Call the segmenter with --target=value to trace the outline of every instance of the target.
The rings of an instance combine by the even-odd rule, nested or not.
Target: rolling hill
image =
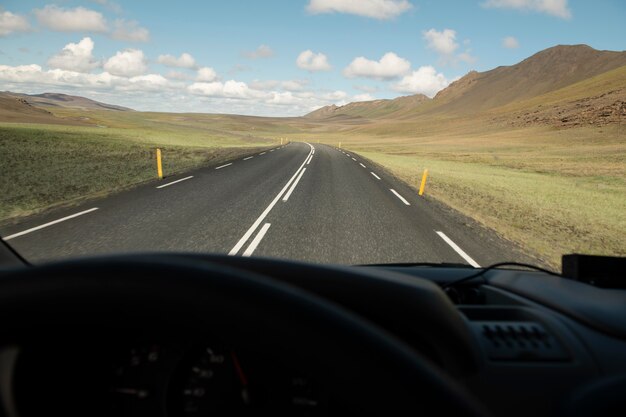
[[[612,94],[616,101],[612,103],[599,103],[603,106],[610,105],[619,107],[615,102],[619,101],[626,85],[623,68],[626,64],[626,52],[602,51],[596,50],[586,45],[559,45],[539,52],[515,65],[503,66],[484,72],[472,71],[442,90],[431,100],[421,94],[397,98],[392,100],[380,100],[352,103],[340,107],[334,106],[327,106],[306,115],[308,119],[327,120],[340,115],[373,119],[410,119],[417,116],[440,115],[450,116],[483,113],[517,103],[525,103],[530,106],[540,106],[539,102],[531,100],[555,92],[559,92],[544,99],[553,101],[566,100],[572,95],[580,98],[581,89],[574,88],[570,93],[567,88],[600,77],[597,83],[589,82],[584,89],[584,95],[591,97]],[[543,120],[547,117],[538,117],[537,120]],[[590,106],[594,103],[585,103]]]
[[[341,115],[362,118],[389,118],[408,109],[413,109],[431,100],[427,96],[420,94],[404,96],[393,99],[385,99],[370,101],[355,102],[340,106],[332,105],[323,107],[305,115],[306,118],[313,119],[327,119],[336,118]]]
[[[83,97],[63,94],[59,93],[45,93],[32,95],[10,92],[6,92],[0,92],[0,122],[46,123],[57,124],[82,124],[80,119],[69,119],[55,116],[50,110],[62,108],[67,108],[82,111],[104,110],[115,111],[134,111],[125,107],[103,103]]]

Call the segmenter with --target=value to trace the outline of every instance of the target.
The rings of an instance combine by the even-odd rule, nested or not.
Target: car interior
[[[563,275],[515,264],[476,269],[464,265],[410,264],[354,266],[323,265],[284,260],[181,253],[139,254],[64,260],[31,266],[4,243],[0,247],[0,315],[3,319],[0,356],[0,399],[2,416],[73,415],[85,416],[336,415],[582,416],[623,415],[626,403],[626,293],[623,279],[624,259],[571,255],[564,257]]]

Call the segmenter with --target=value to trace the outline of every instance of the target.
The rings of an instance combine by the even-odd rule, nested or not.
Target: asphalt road
[[[355,154],[325,145],[301,143],[292,143],[264,152],[246,156],[218,166],[213,166],[144,185],[75,207],[52,211],[0,229],[0,235],[24,257],[34,262],[85,255],[154,251],[229,253],[234,256],[269,256],[318,262],[349,264],[410,262],[436,262],[459,263],[485,266],[503,260],[519,260],[523,256],[513,246],[487,230],[468,224],[467,220],[436,203],[417,196],[415,191]]]

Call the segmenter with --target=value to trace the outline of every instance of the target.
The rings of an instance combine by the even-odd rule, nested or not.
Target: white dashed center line
[[[98,210],[97,206],[96,208],[92,208],[84,211],[49,222],[42,225],[31,228],[24,231],[20,232],[2,238],[7,241],[20,236],[51,226],[67,220],[69,220],[88,213]]]
[[[250,156],[242,159],[245,160],[243,161],[248,160],[253,158],[253,156]]]
[[[442,232],[440,231],[436,231],[437,234],[451,247],[465,260],[472,266],[475,268],[480,268],[480,265],[474,260],[457,245],[448,237]]]
[[[376,178],[376,179],[381,180],[381,179],[378,175],[373,172],[370,173]]]
[[[396,195],[406,206],[410,205],[410,203],[396,191],[394,189],[390,189],[390,191]]]
[[[164,188],[177,183],[193,178],[193,176],[190,176],[164,184],[156,187],[158,189]]]
[[[229,164],[222,165],[215,168],[217,170],[227,167],[233,164],[231,163],[227,163]]]
[[[364,168],[366,168],[366,166],[364,164],[360,163],[358,164]]]

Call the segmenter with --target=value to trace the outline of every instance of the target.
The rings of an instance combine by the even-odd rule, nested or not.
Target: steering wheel
[[[204,261],[165,255],[152,255],[111,257],[68,261],[16,270],[0,280],[0,316],[2,320],[1,344],[20,343],[36,332],[54,333],[71,329],[78,335],[83,331],[100,327],[117,330],[150,328],[157,332],[169,328],[186,329],[190,332],[209,332],[236,343],[253,344],[255,350],[286,361],[309,364],[327,385],[327,389],[354,415],[427,415],[484,416],[486,412],[464,389],[395,337],[347,310],[302,290],[261,275]]]

